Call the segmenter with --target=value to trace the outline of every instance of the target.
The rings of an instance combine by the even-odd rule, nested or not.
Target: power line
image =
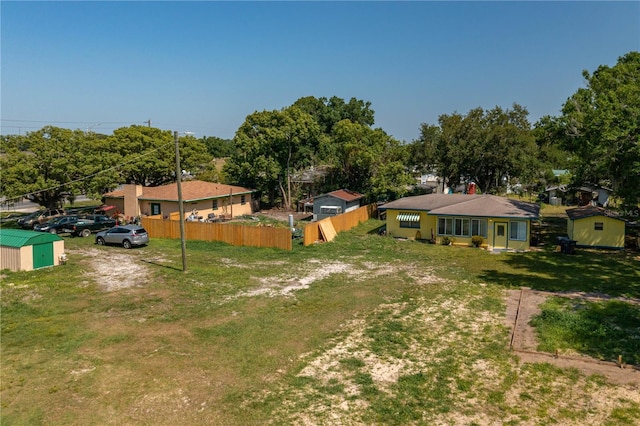
[[[13,119],[0,119],[0,121],[14,122],[33,123],[49,123],[72,124],[93,124],[97,122],[104,124],[124,124],[131,123],[131,121],[125,121],[127,122],[121,121],[116,122],[100,121],[95,120],[93,121],[65,121],[43,120],[35,120]],[[147,123],[147,120],[141,123]]]

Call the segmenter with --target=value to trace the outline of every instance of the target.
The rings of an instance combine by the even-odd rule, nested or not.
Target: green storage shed
[[[8,269],[12,271],[28,271],[45,267],[56,266],[60,264],[64,253],[64,240],[60,237],[54,234],[24,230],[12,229],[4,229],[0,228],[0,270]]]

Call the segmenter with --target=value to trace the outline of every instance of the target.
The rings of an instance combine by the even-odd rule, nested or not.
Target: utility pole
[[[178,200],[179,210],[180,232],[181,243],[182,259],[183,272],[187,272],[186,253],[185,230],[185,222],[183,200],[182,196],[181,177],[180,155],[179,150],[179,143],[178,132],[174,131],[175,152],[176,170],[177,184]]]
[[[151,127],[151,121],[150,119],[144,123],[147,123],[149,128]]]

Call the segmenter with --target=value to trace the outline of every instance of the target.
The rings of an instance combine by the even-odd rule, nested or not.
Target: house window
[[[595,222],[594,225],[594,230],[598,231],[602,231],[604,228],[604,223],[602,222]]]
[[[418,220],[418,222],[410,221],[400,221],[399,226],[400,224],[400,228],[420,228],[420,224]]]
[[[470,221],[469,219],[459,218],[455,218],[454,221],[454,236],[469,237],[470,235]]]
[[[246,203],[246,197],[245,195],[241,195],[241,205],[247,204]]]
[[[526,241],[527,237],[527,221],[510,221],[510,240]]]
[[[340,206],[321,206],[320,209],[320,214],[335,215],[336,215],[340,214],[342,210]]]
[[[217,210],[218,208],[218,201],[219,200],[216,199],[212,200],[212,208],[213,210]]]
[[[438,218],[438,235],[452,235],[453,233],[453,219],[451,218],[444,218],[440,217],[442,218]]]
[[[160,215],[161,213],[161,207],[160,203],[152,203],[150,204],[151,210],[151,215]]]
[[[487,230],[488,228],[486,219],[471,219],[471,235],[477,235],[481,236],[488,239],[488,235]]]

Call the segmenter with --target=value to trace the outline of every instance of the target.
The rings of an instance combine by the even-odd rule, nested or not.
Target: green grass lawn
[[[538,331],[541,350],[552,353],[557,349],[564,351],[571,350],[577,353],[587,355],[599,360],[616,361],[620,355],[624,362],[640,366],[640,306],[614,300],[598,302],[590,302],[559,297],[555,297],[542,304],[542,312],[532,322]]]
[[[229,246],[221,243],[187,242],[187,273],[181,271],[180,241],[155,239],[148,246],[127,251],[118,247],[96,247],[91,239],[66,238],[69,263],[59,267],[29,272],[3,272],[1,283],[1,424],[78,424],[454,424],[579,424],[590,423],[627,424],[640,414],[638,390],[606,382],[603,378],[543,364],[521,364],[508,349],[509,332],[504,322],[506,289],[524,287],[553,291],[577,290],[640,298],[640,271],[637,253],[580,251],[575,257],[554,253],[550,247],[538,252],[492,254],[480,249],[450,247],[382,237],[373,232],[382,222],[372,220],[328,243],[305,247],[295,243],[292,251]],[[629,321],[637,321],[637,308],[609,306],[599,315],[620,314]],[[104,291],[111,279],[131,282],[132,286],[115,291]],[[110,269],[100,275],[95,272],[98,264],[110,264]]]

